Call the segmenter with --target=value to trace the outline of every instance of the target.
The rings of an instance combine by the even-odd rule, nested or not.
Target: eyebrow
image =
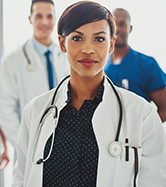
[[[101,34],[108,34],[106,32],[102,31],[92,34],[95,35],[95,36]]]
[[[102,31],[92,34],[95,36],[101,34],[108,34],[106,32]],[[84,34],[82,32],[76,31],[72,31],[75,32],[83,36]]]

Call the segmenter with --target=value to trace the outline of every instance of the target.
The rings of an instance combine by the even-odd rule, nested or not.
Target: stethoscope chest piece
[[[35,70],[35,66],[32,64],[28,64],[28,68],[27,66],[28,70],[29,71],[34,71]]]
[[[122,155],[123,148],[122,147],[121,143],[120,143],[116,141],[112,142],[109,146],[109,152],[112,156],[116,158],[117,157]]]

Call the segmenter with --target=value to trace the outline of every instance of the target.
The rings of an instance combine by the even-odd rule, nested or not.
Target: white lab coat
[[[27,60],[24,55],[22,47],[15,51],[4,59],[1,64],[0,77],[0,121],[1,127],[7,138],[15,147],[16,145],[16,141],[18,136],[19,126],[23,109],[28,102],[36,96],[41,94],[49,90],[49,87],[47,75],[47,71],[44,67],[44,65],[41,60],[39,55],[35,49],[33,44],[31,40],[28,40],[26,47],[26,51],[31,62],[36,69],[33,71],[28,71],[28,64]],[[56,44],[53,55],[55,72],[59,82],[65,75],[69,74],[69,65],[67,61],[66,57],[59,49]]]
[[[134,173],[134,153],[133,146],[137,148],[139,157],[139,172],[137,180],[138,187],[166,187],[166,139],[162,124],[157,112],[153,109],[151,105],[142,98],[121,88],[116,88],[121,98],[123,109],[123,120],[120,134],[119,141],[123,143],[125,138],[128,137],[130,142],[129,155],[130,162],[123,161],[122,157],[115,158],[110,155],[108,149],[109,144],[115,140],[119,117],[119,106],[115,94],[106,79],[104,85],[105,86],[103,100],[97,108],[92,119],[93,128],[97,141],[99,149],[98,174],[97,175],[97,187],[133,187]],[[36,162],[39,158],[43,158],[43,153],[45,145],[54,128],[54,121],[52,111],[45,119],[44,124],[34,153],[33,151],[34,143],[36,138],[39,126],[39,122],[44,112],[50,105],[54,91],[53,89],[51,91],[32,100],[26,107],[23,114],[19,135],[17,147],[18,161],[14,173],[14,180],[13,187],[42,187],[43,168],[43,164],[35,165],[32,162],[32,155],[34,154],[34,159]],[[54,102],[58,109],[58,118],[61,109],[66,105],[67,93],[67,80],[60,88]]]

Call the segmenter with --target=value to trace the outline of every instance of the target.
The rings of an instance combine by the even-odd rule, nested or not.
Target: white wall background
[[[165,0],[138,0],[140,1],[132,0],[98,0],[95,2],[98,2],[105,6],[112,11],[115,8],[119,7],[126,8],[130,12],[133,26],[133,31],[130,35],[129,39],[129,43],[133,49],[135,49],[141,52],[153,56],[157,60],[159,64],[163,69],[166,72],[166,37],[166,5]],[[31,37],[32,33],[32,26],[29,24],[28,19],[31,0],[4,0],[4,53],[7,54],[13,50],[18,46],[24,43],[27,39]],[[62,12],[66,7],[72,3],[77,2],[73,0],[55,0],[56,7],[56,11],[57,19],[59,18]],[[57,42],[56,25],[52,36]]]

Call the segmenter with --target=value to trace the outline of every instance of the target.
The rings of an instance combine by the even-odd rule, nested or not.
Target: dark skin
[[[99,21],[89,23],[82,26],[78,28],[65,37],[59,34],[59,42],[61,50],[67,54],[68,60],[70,64],[70,91],[72,99],[71,105],[79,111],[85,99],[86,100],[92,100],[98,92],[100,85],[103,79],[104,69],[107,60],[108,54],[112,52],[113,50],[115,39],[114,37],[109,37],[111,36],[110,32],[110,28],[107,21],[103,19]],[[90,62],[87,61],[87,63],[81,62],[81,59],[89,59],[96,61],[89,66]]]
[[[117,29],[117,34],[116,32],[117,39],[116,37],[115,47],[113,52],[111,56],[112,60],[111,58],[113,64],[117,64],[121,63],[123,59],[126,55],[130,49],[130,48],[128,44],[128,37],[132,30],[132,26],[130,23],[130,17],[128,13],[124,10],[120,9],[116,9],[113,13],[116,19],[115,18]],[[152,101],[156,104],[158,113],[162,121],[162,122],[166,121],[166,89],[164,88],[153,92],[150,92],[149,95]]]

